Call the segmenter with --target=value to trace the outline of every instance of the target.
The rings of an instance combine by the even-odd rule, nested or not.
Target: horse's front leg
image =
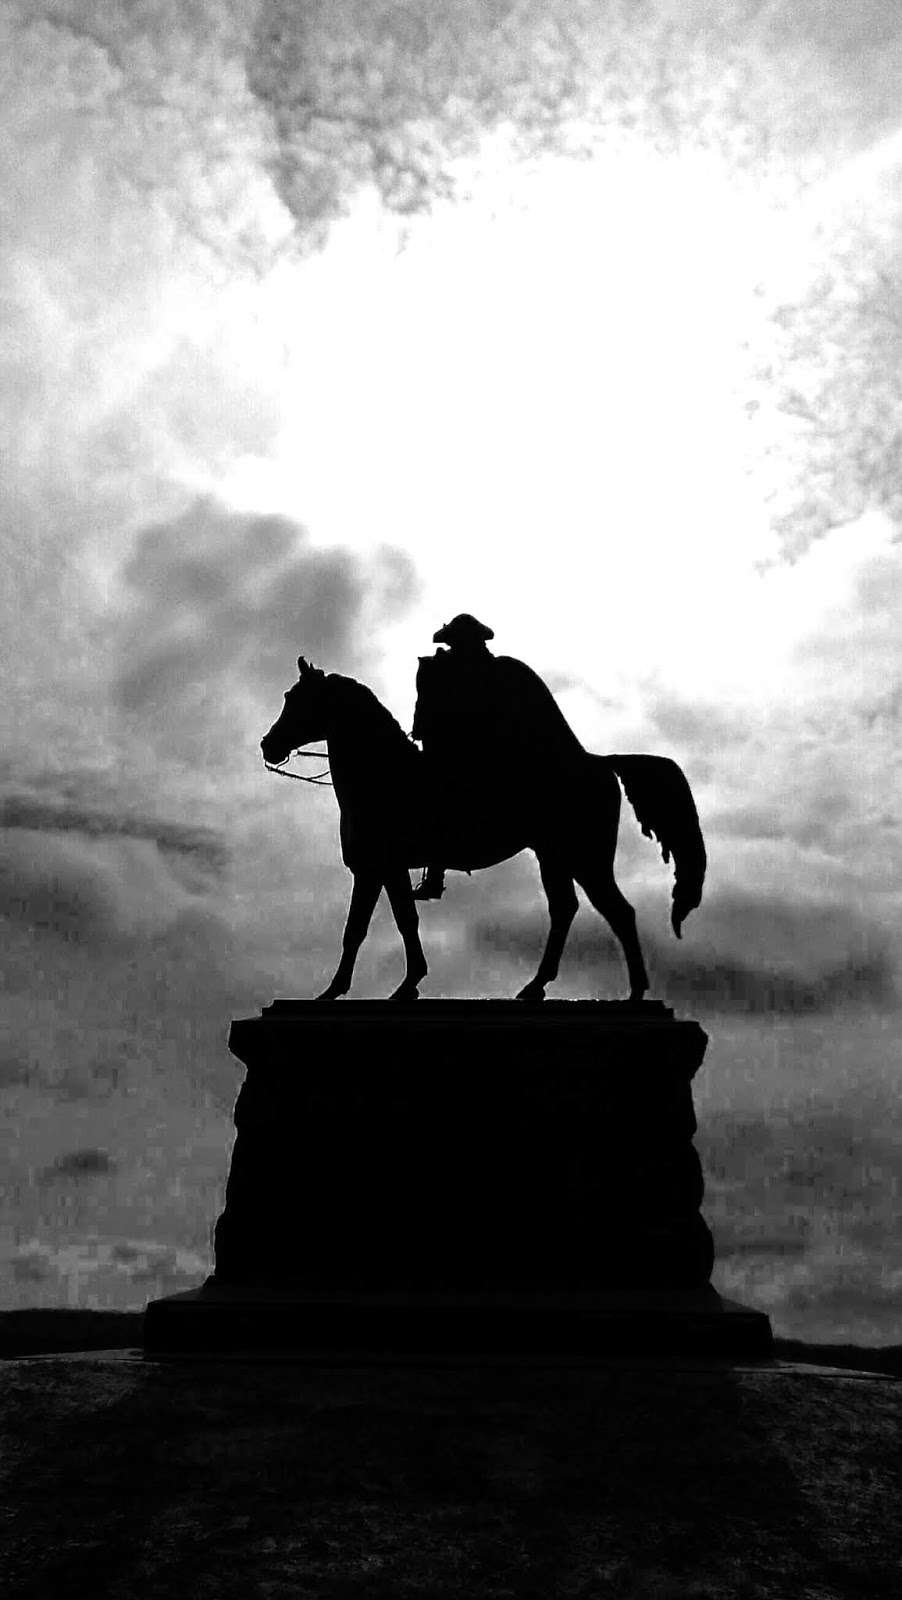
[[[315,998],[319,1000],[332,1000],[348,992],[351,985],[356,958],[367,932],[375,906],[383,885],[382,873],[376,869],[354,872],[353,888],[343,938],[341,959],[332,980],[324,991]]]
[[[403,940],[406,959],[406,974],[402,983],[390,998],[394,1000],[404,1001],[418,998],[418,985],[427,972],[427,964],[419,936],[419,917],[407,868],[402,867],[385,872],[384,883],[394,918]]]

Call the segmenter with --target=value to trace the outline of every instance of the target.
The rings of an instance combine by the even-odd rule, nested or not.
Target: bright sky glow
[[[804,261],[808,240],[794,219],[752,192],[731,185],[722,166],[701,157],[666,158],[638,150],[581,163],[549,158],[519,176],[476,180],[471,199],[413,222],[402,248],[399,227],[367,196],[335,230],[324,253],[301,266],[284,266],[266,283],[267,321],[284,335],[276,383],[284,424],[274,454],[235,461],[219,489],[236,508],[281,510],[305,522],[318,542],[368,548],[389,541],[412,551],[425,584],[423,612],[484,611],[513,653],[542,647],[546,660],[604,682],[619,665],[629,674],[667,664],[688,687],[710,679],[713,660],[726,681],[743,679],[750,640],[730,601],[749,603],[755,565],[775,553],[765,505],[749,476],[742,385],[760,314],[754,286],[764,280],[770,299]]]

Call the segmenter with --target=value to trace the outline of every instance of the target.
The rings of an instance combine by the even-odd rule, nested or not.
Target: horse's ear
[[[324,670],[317,668],[303,657],[299,657],[298,661],[299,675],[301,680],[324,679],[326,675]]]

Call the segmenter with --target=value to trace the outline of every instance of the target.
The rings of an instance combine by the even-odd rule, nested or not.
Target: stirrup
[[[412,892],[414,900],[420,901],[440,899],[444,892],[444,881],[437,890],[429,881],[429,869],[425,868],[419,883],[414,888]]]

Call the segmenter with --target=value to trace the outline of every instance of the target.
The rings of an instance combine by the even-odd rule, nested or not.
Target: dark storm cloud
[[[228,865],[229,853],[224,841],[211,829],[186,825],[153,818],[112,813],[101,809],[85,808],[56,799],[47,801],[30,794],[10,794],[0,800],[0,829],[24,829],[31,832],[71,833],[82,834],[90,839],[125,838],[150,840],[163,852],[187,859],[211,875],[220,876]]]
[[[732,895],[704,903],[680,944],[657,937],[640,912],[640,934],[656,997],[721,1013],[762,1015],[825,1012],[855,1004],[890,1008],[897,999],[889,941],[881,930],[838,905],[806,906],[784,901]],[[540,899],[529,912],[479,918],[470,929],[471,948],[478,954],[520,969],[538,962],[547,934],[547,914]],[[619,992],[625,972],[614,937],[602,922],[573,927],[560,969],[563,981],[591,979],[593,987]]]
[[[900,1166],[899,1118],[897,1096],[871,1098],[845,1088],[841,1081],[831,1083],[830,1104],[814,1104],[805,1096],[781,1109],[754,1113],[704,1108],[696,1137],[705,1175],[704,1213],[714,1233],[717,1256],[716,1283],[721,1292],[754,1302],[762,1283],[769,1284],[768,1310],[787,1333],[804,1331],[811,1337],[813,1324],[819,1324],[825,1338],[835,1341],[846,1327],[868,1328],[868,1343],[891,1337],[898,1306],[896,1233]],[[745,1052],[753,1060],[755,1047],[746,1041]],[[710,1071],[716,1072],[713,1041]]]
[[[87,1147],[66,1152],[57,1157],[41,1174],[41,1182],[51,1182],[60,1178],[69,1179],[80,1179],[108,1175],[116,1171],[117,1164],[104,1149]]]
[[[71,829],[55,832],[30,830],[21,825],[0,832],[0,918],[43,935],[55,936],[68,943],[113,946],[132,937],[146,938],[176,922],[187,911],[202,903],[210,886],[205,874],[200,886],[190,874],[186,883],[178,869],[178,859],[166,858],[154,840],[115,833],[94,836]]]
[[[734,837],[744,840],[780,840],[787,836],[786,822],[777,808],[769,810],[765,807],[741,806],[722,814],[712,813],[709,819],[710,830],[722,837]]]
[[[334,670],[353,665],[367,646],[354,635],[370,591],[376,591],[385,612],[393,616],[414,596],[413,564],[400,551],[383,551],[372,569],[348,551],[315,549],[303,527],[284,517],[240,514],[202,500],[171,523],[146,529],[122,576],[135,601],[124,648],[125,661],[117,690],[122,703],[130,709],[160,698],[176,699],[190,685],[222,676],[238,665],[253,683],[270,689],[281,684],[286,664],[299,651],[327,663]]]
[[[59,1143],[64,1149],[72,1120],[65,1108],[74,1104],[98,1108],[119,1095],[128,1109],[157,1095],[168,1104],[209,1099],[227,1113],[233,1103],[239,1069],[227,1049],[229,1017],[252,1014],[273,997],[273,977],[259,973],[226,921],[196,901],[125,934],[105,921],[96,937],[53,937],[19,919],[3,927],[4,1020],[8,1042],[0,1066],[0,1082],[11,1092],[24,1085],[47,1095],[50,1104],[63,1107],[58,1119]],[[95,1130],[93,1138],[104,1145],[111,1134]],[[48,1153],[43,1149],[39,1164],[47,1163]]]
[[[703,1006],[716,1011],[754,1015],[785,1014],[789,1015],[836,1011],[850,1004],[890,1008],[897,998],[892,964],[886,953],[879,951],[862,958],[841,959],[810,977],[764,968],[757,969],[737,959],[717,958],[681,962],[678,967],[664,963],[663,990],[670,1001]],[[654,955],[656,970],[659,964],[660,946]]]
[[[25,1055],[16,1049],[12,1049],[0,1056],[0,1090],[13,1088],[28,1083],[30,1076],[30,1067]]]
[[[343,549],[316,549],[304,528],[285,517],[236,513],[203,499],[170,523],[152,526],[141,535],[121,577],[130,600],[121,634],[120,669],[114,691],[121,709],[152,729],[158,744],[193,760],[224,759],[243,731],[246,704],[253,703],[256,735],[263,697],[268,706],[293,680],[299,653],[332,671],[348,670],[367,660],[380,626],[404,610],[416,588],[413,565],[399,550],[385,549],[366,561]]]
[[[54,1276],[53,1267],[43,1254],[26,1250],[16,1253],[12,1260],[12,1275],[16,1282],[32,1285],[44,1282]]]

